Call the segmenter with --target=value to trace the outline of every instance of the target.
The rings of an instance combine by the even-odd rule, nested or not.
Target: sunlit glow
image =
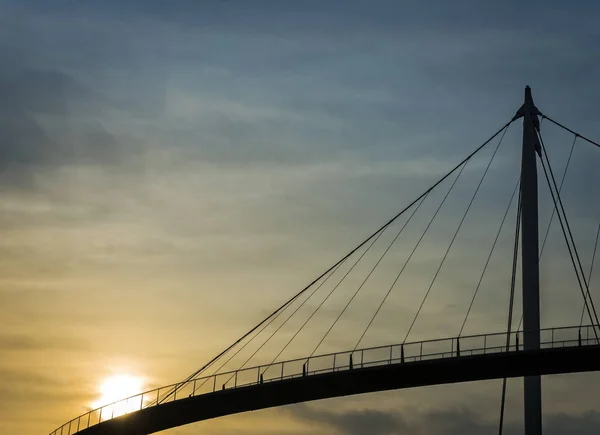
[[[136,397],[131,397],[143,392],[144,384],[141,378],[128,374],[112,375],[105,379],[99,388],[100,398],[91,404],[93,409],[102,408],[102,412],[101,419],[104,420],[119,416],[131,412],[139,410],[143,404],[144,399],[140,396]]]

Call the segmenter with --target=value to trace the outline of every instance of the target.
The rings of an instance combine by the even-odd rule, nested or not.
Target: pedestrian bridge
[[[302,402],[372,392],[431,385],[503,378],[592,371],[600,370],[600,344],[591,325],[545,329],[541,330],[541,350],[523,351],[523,332],[513,333],[508,347],[506,332],[431,340],[360,349],[280,362],[192,379],[188,381],[154,389],[93,410],[73,419],[54,431],[50,435],[68,435],[79,433],[88,435],[113,434],[147,434],[207,419],[249,411]]]
[[[588,273],[584,269],[561,197],[561,188],[572,157],[570,153],[559,186],[541,133],[539,117],[573,135],[571,154],[577,141],[583,141],[600,148],[600,144],[589,139],[542,114],[533,103],[530,90],[527,86],[524,103],[511,120],[402,210],[268,316],[182,382],[147,391],[88,412],[59,427],[51,435],[83,434],[88,435],[144,435],[195,422],[232,414],[302,402],[372,392],[440,384],[600,370],[600,320],[589,288],[600,232],[599,226]],[[457,337],[414,342],[407,342],[436,282],[478,195],[510,125],[523,117],[523,154],[521,170],[506,204],[497,230],[487,232],[493,236],[487,256],[481,257],[481,270]],[[461,218],[440,259],[407,331],[401,344],[364,348],[358,348],[421,244],[442,209],[469,162],[497,137],[498,141],[482,172]],[[583,302],[579,326],[539,329],[539,265],[555,214],[558,219],[578,286],[561,286],[565,290],[578,290]],[[510,291],[506,332],[468,336],[463,333],[513,202],[516,208]],[[365,312],[370,318],[353,348],[343,352],[314,355],[366,284],[376,274],[387,283],[381,294],[371,297],[379,302],[374,312]],[[276,362],[294,339],[342,284],[355,290],[342,294],[346,300],[330,325],[311,352],[304,350],[305,358]],[[293,332],[287,327],[291,337],[268,364],[245,368],[253,358],[303,306],[312,308],[299,312],[306,320]],[[539,161],[554,206],[540,250],[538,244],[537,165]],[[527,433],[541,433],[541,389],[539,380],[530,378],[525,387]],[[521,251],[523,307],[516,333],[512,333],[518,259]],[[260,335],[258,349],[235,371],[221,372],[237,354]],[[420,221],[415,244],[401,239],[404,229]],[[397,254],[407,247],[405,262],[380,265],[388,253]],[[499,427],[502,432],[505,385],[504,381]],[[420,210],[426,200],[433,212]],[[486,246],[488,239],[478,236],[477,243]],[[591,326],[580,326],[587,314]],[[527,338],[527,351],[523,347],[525,334]],[[206,377],[209,368],[214,374]],[[436,189],[439,194],[428,195]]]

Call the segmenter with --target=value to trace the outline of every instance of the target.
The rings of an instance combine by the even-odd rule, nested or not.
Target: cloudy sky
[[[143,378],[146,389],[184,378],[302,287],[413,199],[510,119],[522,102],[524,85],[531,85],[539,110],[594,139],[600,138],[600,32],[597,25],[600,8],[596,1],[504,1],[495,6],[477,1],[276,1],[272,0],[140,1],[0,0],[0,433],[44,434],[87,409],[99,397],[98,386],[112,374],[129,373]],[[172,430],[171,434],[485,434],[497,431],[500,381],[363,395],[229,417]],[[458,240],[412,334],[413,339],[456,335],[518,175],[520,122],[508,131]],[[469,164],[431,232],[363,344],[400,343],[497,142]],[[600,220],[600,150],[578,140],[564,188],[565,202],[586,271],[589,267],[595,231]],[[588,374],[544,378],[545,420],[548,434],[590,434],[600,427],[600,407],[592,399],[599,376]],[[558,228],[552,227],[542,267],[542,320],[544,327],[578,324],[581,301]],[[448,188],[446,182],[427,199],[387,267],[389,274],[364,291],[320,350],[351,348],[387,289],[383,284],[396,270]],[[505,328],[514,216],[511,212],[466,329],[467,333],[490,332]],[[309,353],[352,290],[351,286],[328,305],[283,357]],[[557,176],[561,176],[573,137],[546,123],[542,125]],[[519,435],[522,421],[521,380],[509,381],[507,433]],[[541,192],[542,232],[551,214],[547,193]],[[282,342],[275,340],[255,362],[265,361]],[[295,329],[282,329],[284,341]],[[600,298],[598,279],[591,289]]]

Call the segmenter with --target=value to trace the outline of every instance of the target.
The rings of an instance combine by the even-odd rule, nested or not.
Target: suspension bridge
[[[495,379],[503,380],[498,433],[502,434],[507,378],[524,377],[524,422],[526,435],[542,435],[541,375],[600,371],[600,325],[590,286],[600,230],[598,225],[589,270],[584,270],[583,262],[563,200],[562,188],[576,144],[600,148],[600,144],[552,119],[536,108],[528,86],[523,104],[512,118],[488,139],[396,215],[232,344],[182,381],[138,394],[101,407],[74,418],[53,431],[50,435],[148,434],[221,416],[315,400],[396,389]],[[492,243],[457,335],[427,340],[409,340],[436,283],[510,126],[521,118],[522,124],[521,167]],[[492,151],[472,194],[411,319],[403,340],[385,346],[365,347],[361,345],[410,264],[469,163],[485,149],[491,147]],[[578,324],[540,328],[540,265],[552,223],[555,217],[575,276],[574,286],[565,290],[579,294],[581,311]],[[510,232],[511,267],[505,272],[510,278],[506,287],[508,321],[505,330],[486,334],[466,334],[464,330],[504,229],[512,210],[514,214],[514,231]],[[351,348],[323,354],[319,349],[359,294],[372,281],[384,289],[378,304]],[[348,284],[352,289],[312,348],[300,358],[284,360],[282,355],[339,289]],[[542,133],[541,123],[550,124],[572,136],[572,144],[562,177],[557,180]],[[551,215],[540,246],[538,178],[545,182],[551,201]],[[401,262],[394,250],[407,226],[416,221],[422,224],[415,242],[409,244],[406,257]],[[261,364],[254,357],[283,335],[282,345]],[[514,318],[517,286],[521,281],[522,313]],[[427,201],[433,202],[431,215],[424,219],[417,215]],[[382,270],[390,273],[387,280],[374,277]],[[233,360],[235,369],[227,369]],[[235,363],[243,355],[242,363]]]

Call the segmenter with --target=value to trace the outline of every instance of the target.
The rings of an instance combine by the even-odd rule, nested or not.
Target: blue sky
[[[389,1],[171,1],[4,1],[0,1],[0,263],[3,278],[0,282],[0,348],[8,357],[0,365],[0,378],[7,383],[0,404],[0,430],[27,434],[47,430],[85,409],[102,377],[116,370],[131,370],[148,378],[148,384],[168,383],[185,376],[415,197],[513,116],[521,103],[525,84],[532,86],[535,102],[543,112],[594,139],[600,138],[599,112],[600,36],[596,21],[600,8],[594,1],[561,2]],[[275,415],[289,422],[290,433],[361,433],[336,422],[339,415],[368,420],[380,416],[384,434],[422,427],[425,433],[452,434],[443,424],[428,428],[429,415],[489,427],[497,419],[498,383],[480,383],[367,396],[233,418],[172,431],[176,433],[242,433],[249,421],[267,433],[281,433],[271,421]],[[520,122],[510,129],[461,240],[431,313],[447,313],[437,326],[424,320],[418,335],[436,334],[461,317],[452,300],[467,300],[471,290],[460,290],[480,268],[468,259],[484,255],[518,176]],[[597,189],[600,150],[578,141],[563,195],[587,266],[600,213]],[[556,226],[551,233],[549,261],[542,265],[544,323],[569,322],[580,301],[575,291],[566,296],[560,286],[573,286]],[[597,423],[597,409],[586,402],[595,374],[548,378],[545,402],[549,419],[580,419],[583,430]],[[413,281],[426,283],[489,157],[490,148],[465,171],[454,200],[411,274]],[[504,293],[491,291],[504,285],[506,258],[500,256],[486,293],[474,313],[473,330],[492,330],[504,321]],[[573,137],[543,123],[544,138],[560,175]],[[510,418],[516,432],[520,419],[520,381],[511,384]],[[417,299],[398,294],[384,320],[411,310]],[[581,403],[567,407],[560,398],[581,386]],[[343,330],[360,330],[360,310],[349,316]],[[394,340],[389,325],[383,321],[374,340]],[[542,222],[548,222],[548,198],[542,194]],[[38,420],[28,419],[26,409],[44,409]],[[400,416],[413,414],[414,421],[398,427]],[[510,235],[507,231],[501,247],[510,253]],[[363,304],[376,304],[378,294],[364,298]]]

